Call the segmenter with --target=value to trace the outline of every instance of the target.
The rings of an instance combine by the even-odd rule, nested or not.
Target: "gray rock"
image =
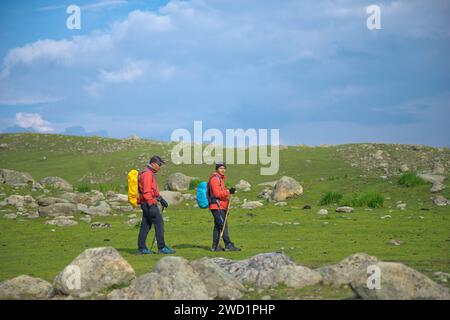
[[[354,210],[354,208],[347,206],[342,206],[337,208],[336,207],[336,212],[352,213]]]
[[[125,224],[129,226],[130,227],[134,227],[138,225],[140,221],[140,219],[136,218],[132,218],[125,221]]]
[[[277,202],[276,201],[275,206],[286,206],[287,204],[288,203],[283,201],[281,202]]]
[[[240,299],[246,290],[244,286],[229,273],[223,270],[216,264],[208,258],[201,258],[190,263],[194,271],[199,275],[206,287],[209,298],[214,299],[218,298],[235,300],[236,299]]]
[[[87,215],[80,217],[80,220],[87,223],[91,223],[92,219],[91,216]]]
[[[446,199],[444,196],[440,195],[436,195],[433,199],[433,203],[438,206],[446,206],[450,204],[450,200]]]
[[[50,216],[54,217],[59,216],[67,216],[75,214],[77,211],[77,207],[75,204],[71,203],[55,203],[48,206],[43,207],[39,207],[38,211],[40,216],[43,217]]]
[[[223,269],[231,274],[239,281],[243,284],[249,284],[254,285],[259,288],[273,285],[277,280],[273,275],[279,271],[283,266],[292,265],[296,265],[293,261],[282,253],[275,252],[273,253],[265,253],[259,254],[248,259],[237,261],[221,258],[212,258],[211,260]]]
[[[11,195],[4,200],[6,205],[12,205],[19,209],[26,207],[29,208],[37,208],[37,206],[36,202],[32,196],[28,195],[23,196],[21,195]]]
[[[113,300],[206,300],[209,298],[207,288],[199,276],[193,269],[187,260],[181,257],[169,256],[161,259],[156,265],[152,273],[145,274],[135,279],[129,287],[112,291],[106,298]]]
[[[419,178],[420,177],[427,182],[434,184],[434,183],[438,182],[443,183],[446,178],[446,177],[442,175],[437,175],[424,173],[422,174],[418,174]]]
[[[180,204],[183,200],[182,194],[180,192],[172,191],[161,191],[160,193],[163,198],[167,201],[169,205],[176,205]]]
[[[69,201],[65,199],[53,197],[41,197],[43,198],[39,198],[37,202],[39,206],[47,206],[52,205],[56,203],[69,203]]]
[[[168,178],[166,184],[166,190],[173,191],[185,191],[189,190],[190,183],[194,178],[187,176],[182,173],[178,172],[171,174]]]
[[[406,164],[402,164],[399,169],[400,171],[400,172],[404,173],[409,171],[409,169],[407,165]]]
[[[449,300],[450,297],[448,289],[438,284],[419,272],[400,263],[384,262],[380,262],[375,265],[380,268],[381,289],[369,289],[367,285],[368,276],[367,271],[356,274],[350,284],[350,286],[357,295],[363,299],[378,300],[402,300],[425,299],[430,299]]]
[[[303,187],[294,179],[290,177],[284,176],[278,180],[274,188],[273,192],[271,196],[272,200],[277,201],[283,201],[287,199],[297,197],[303,193]]]
[[[245,192],[250,192],[251,190],[251,184],[248,182],[242,179],[234,186],[237,190],[239,190]]]
[[[68,191],[72,191],[73,190],[73,186],[67,181],[62,178],[53,176],[51,177],[47,177],[40,180],[39,179],[39,183],[43,186],[47,188],[52,188],[64,190]]]
[[[17,218],[17,214],[11,213],[7,214],[4,214],[3,218],[4,217],[6,219],[13,220]]]
[[[22,275],[15,278],[1,282],[0,285],[0,300],[25,300],[46,299],[50,298],[52,290],[52,285],[48,282],[39,278],[32,277],[27,275]]]
[[[241,207],[241,208],[246,209],[254,209],[264,206],[262,205],[264,204],[259,201],[248,201],[248,203],[245,199],[244,202]]]
[[[28,173],[22,172],[6,169],[0,169],[0,182],[7,185],[12,186],[18,187],[31,186],[35,184],[35,182],[32,176]]]
[[[260,198],[262,198],[266,200],[271,201],[271,198],[273,190],[269,189],[265,189],[261,191],[258,196]]]
[[[127,203],[128,203],[128,195],[124,194],[122,194],[111,192],[109,191],[107,194],[108,201],[114,202]]]
[[[320,209],[317,213],[317,214],[322,215],[327,215],[328,214],[328,210],[326,209]]]
[[[54,280],[54,287],[57,292],[66,295],[70,295],[76,297],[85,297],[114,285],[121,285],[130,283],[136,276],[133,269],[129,263],[121,257],[117,250],[111,247],[101,247],[99,248],[92,248],[86,250],[72,261]]]
[[[406,203],[400,203],[396,205],[396,209],[397,208],[401,210],[405,210],[407,205]]]
[[[88,208],[88,210],[82,212],[94,216],[108,216],[111,214],[112,210],[108,203],[106,201],[102,201],[96,206],[92,206]]]
[[[445,185],[442,183],[437,181],[435,182],[434,182],[430,190],[430,192],[434,193],[439,192],[445,189]]]
[[[437,162],[436,161],[433,165],[432,173],[438,175],[445,175],[445,168],[441,163]]]
[[[70,216],[72,217],[59,216],[61,217],[56,217],[55,219],[44,222],[44,223],[48,225],[63,226],[70,226],[77,225],[78,223],[78,222],[71,219],[74,217]]]
[[[315,270],[321,274],[322,278],[322,283],[326,285],[330,285],[331,284],[338,287],[349,284],[356,276],[362,273],[366,273],[368,266],[376,264],[378,261],[377,257],[370,256],[365,253],[356,253],[346,258],[337,264],[328,266],[321,267]]]

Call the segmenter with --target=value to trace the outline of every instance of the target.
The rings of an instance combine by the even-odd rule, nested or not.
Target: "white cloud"
[[[54,130],[50,123],[50,122],[47,121],[43,119],[41,115],[36,113],[28,113],[18,112],[20,113],[16,113],[16,123],[19,127],[29,129],[33,129],[39,132],[44,133],[53,132]]]
[[[90,3],[83,5],[80,6],[81,9],[89,11],[91,10],[102,9],[108,7],[115,7],[123,5],[128,4],[128,1],[122,0],[104,0],[96,2]],[[46,6],[38,8],[37,10],[40,11],[49,11],[65,9],[69,6],[67,5],[49,5],[51,6]]]

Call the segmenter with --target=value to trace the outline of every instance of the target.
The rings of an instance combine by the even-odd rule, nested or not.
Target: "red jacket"
[[[157,204],[156,198],[160,197],[160,193],[155,174],[155,172],[148,167],[146,170],[140,173],[139,178],[139,193],[140,191],[138,202],[139,204],[144,203],[153,204]]]
[[[226,177],[216,172],[210,176],[209,183],[211,195],[219,199],[220,209],[217,202],[211,202],[209,208],[212,210],[226,210],[229,204],[228,195],[230,194],[229,190],[225,186],[224,181]]]

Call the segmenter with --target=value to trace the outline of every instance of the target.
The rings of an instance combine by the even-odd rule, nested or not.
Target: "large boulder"
[[[11,195],[4,200],[4,204],[8,205],[12,205],[16,207],[18,209],[25,207],[32,208],[37,208],[37,204],[33,197],[29,195],[21,196],[23,195]]]
[[[450,297],[448,289],[438,284],[419,272],[400,263],[384,262],[380,262],[375,265],[380,268],[380,288],[369,289],[367,283],[368,279],[368,275],[366,271],[358,273],[350,283],[351,288],[357,295],[363,299],[378,300],[402,300],[425,299],[438,299],[449,300]]]
[[[52,290],[52,285],[48,282],[42,279],[33,277],[26,275],[22,275],[15,278],[1,282],[0,285],[0,300],[27,300],[42,299],[46,299],[50,298]]]
[[[73,216],[58,216],[60,217],[55,217],[55,219],[46,221],[43,223],[49,225],[62,226],[71,226],[76,225],[79,223],[76,221],[72,220],[73,218]]]
[[[446,199],[444,196],[440,195],[436,195],[436,196],[432,198],[434,204],[438,206],[445,206],[450,205],[450,200]]]
[[[418,174],[418,176],[427,182],[428,182],[433,184],[437,182],[442,183],[443,183],[446,178],[446,177],[442,175],[438,175],[434,174],[422,173],[424,174]]]
[[[135,272],[129,263],[121,257],[117,250],[111,247],[94,248],[87,249],[72,261],[61,273],[57,275],[54,281],[54,287],[57,292],[64,295],[69,295],[77,297],[85,297],[114,285],[118,285],[129,284],[135,277]]]
[[[230,274],[222,269],[216,264],[208,258],[201,258],[190,263],[195,272],[198,274],[205,285],[209,296],[212,300],[218,298],[235,300],[241,298],[246,289],[245,287]]]
[[[207,288],[200,277],[193,269],[187,260],[181,257],[169,256],[161,259],[156,265],[152,273],[145,274],[135,279],[128,288],[113,290],[108,296],[108,299],[115,300],[205,300],[209,298]]]
[[[272,200],[277,201],[283,201],[287,199],[297,197],[303,193],[303,187],[294,179],[290,177],[284,176],[278,180],[275,186],[271,196]]]
[[[235,186],[236,189],[244,192],[248,192],[251,191],[251,184],[245,180],[241,179]]]
[[[239,281],[243,284],[248,284],[253,285],[259,288],[263,288],[276,285],[278,280],[275,276],[283,266],[295,265],[295,263],[288,257],[281,253],[274,252],[272,253],[265,253],[259,254],[248,259],[237,261],[221,258],[212,258],[211,260],[223,269],[231,274]]]
[[[306,267],[298,265],[285,265],[275,271],[269,272],[260,272],[258,279],[257,286],[263,288],[276,286],[280,284],[283,284],[291,288],[296,288],[296,289],[311,285],[314,285],[321,282],[322,278],[320,274],[316,271],[310,269]]]
[[[340,262],[334,265],[327,266],[321,267],[316,270],[321,274],[322,278],[322,283],[327,285],[331,284],[338,287],[349,284],[355,277],[362,273],[366,273],[367,267],[375,264],[379,261],[376,257],[367,255],[366,253],[356,253],[346,258]]]
[[[109,204],[105,201],[101,201],[97,206],[91,206],[86,209],[87,210],[82,210],[83,213],[88,214],[94,216],[108,216],[111,214],[112,210]],[[77,207],[80,209],[80,206]]]
[[[28,173],[22,172],[6,169],[0,169],[0,182],[7,185],[21,187],[27,186],[31,186],[35,184],[35,182],[32,176]]]
[[[170,191],[185,191],[189,190],[190,183],[193,178],[185,175],[183,173],[177,172],[172,174],[168,177],[166,184],[166,189]]]
[[[176,191],[161,191],[160,193],[163,198],[167,201],[169,205],[176,205],[180,204],[183,200],[183,197],[181,193]]]
[[[93,191],[89,193],[67,192],[65,192],[59,197],[75,204],[84,204],[90,206],[96,205],[98,202],[105,199],[104,195],[101,192],[97,191]]]
[[[109,191],[108,191],[106,195],[108,199],[108,201],[113,202],[128,203],[128,195],[126,194],[122,194],[116,193]]]
[[[50,188],[60,189],[62,190],[71,191],[73,190],[73,186],[67,181],[62,178],[53,176],[51,177],[46,177],[40,180],[39,181],[40,184],[45,187]]]
[[[39,216],[43,217],[50,216],[54,217],[61,216],[70,216],[74,215],[77,211],[77,207],[75,204],[71,203],[56,203],[46,206],[40,206],[38,210],[39,214]]]

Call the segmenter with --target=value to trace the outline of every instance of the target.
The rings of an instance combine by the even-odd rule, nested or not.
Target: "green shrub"
[[[75,187],[76,191],[83,193],[86,193],[91,191],[92,190],[90,185],[86,184],[81,184]]]
[[[198,179],[192,179],[190,182],[189,186],[189,190],[195,190],[198,186],[201,181]]]
[[[425,182],[421,177],[417,176],[417,174],[413,172],[406,172],[408,173],[404,173],[399,177],[398,182],[401,185],[407,187],[413,187],[424,184]]]
[[[343,194],[338,192],[327,192],[321,199],[319,203],[321,205],[327,205],[335,203],[339,203],[343,197]]]
[[[358,207],[366,207],[374,208],[383,207],[384,203],[384,197],[381,195],[377,193],[370,193],[364,192],[362,193],[358,193],[354,194],[350,201],[349,200],[351,206]]]

